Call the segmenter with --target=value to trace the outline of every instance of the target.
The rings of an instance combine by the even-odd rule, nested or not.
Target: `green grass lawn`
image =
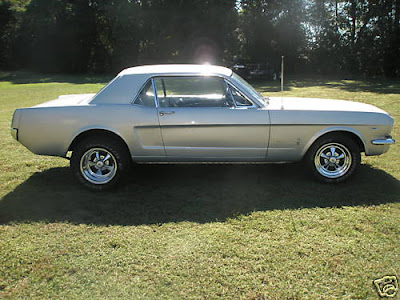
[[[116,191],[97,194],[83,189],[74,182],[68,168],[68,161],[58,158],[36,156],[12,139],[8,130],[14,108],[30,106],[55,98],[61,94],[96,92],[109,80],[105,77],[53,76],[18,72],[0,74],[0,298],[47,299],[184,299],[379,299],[372,281],[385,275],[396,275],[400,280],[400,153],[398,145],[392,146],[389,152],[379,157],[364,157],[357,176],[345,184],[327,185],[316,183],[306,176],[301,164],[280,165],[140,165],[134,168],[127,183]],[[344,99],[370,103],[388,111],[395,119],[394,137],[400,137],[400,82],[355,80],[319,80],[290,80],[283,95]],[[257,89],[266,95],[278,96],[279,83],[255,82]]]

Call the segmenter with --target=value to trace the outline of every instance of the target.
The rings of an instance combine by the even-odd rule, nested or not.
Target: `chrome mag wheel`
[[[80,171],[84,178],[88,181],[96,185],[105,184],[111,181],[116,175],[118,166],[117,161],[114,156],[111,152],[103,148],[93,148],[88,150],[81,156],[80,163]]]
[[[322,145],[316,152],[314,159],[314,164],[317,171],[324,177],[332,179],[344,176],[348,172],[352,165],[352,157],[351,153],[347,147],[341,144],[337,143],[327,143],[329,144]]]

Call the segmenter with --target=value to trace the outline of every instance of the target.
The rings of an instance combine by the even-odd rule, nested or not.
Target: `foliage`
[[[339,71],[363,73],[367,75],[375,75],[384,74],[391,77],[399,76],[400,56],[400,0],[366,0],[362,1],[354,0],[349,1],[339,0],[317,0],[313,5],[309,4],[309,20],[308,25],[315,31],[310,34],[310,63],[325,68],[325,74]]]
[[[248,62],[266,63],[269,64],[276,70],[280,70],[280,59],[283,54],[286,58],[286,64],[291,72],[295,71],[297,65],[302,62],[299,55],[305,51],[306,40],[304,28],[302,24],[306,20],[303,0],[287,0],[283,1],[271,0],[267,1],[251,0],[242,0],[241,5],[239,31],[240,33],[242,50],[239,54],[241,58]]]
[[[315,73],[328,74],[334,73],[396,76],[400,76],[400,0],[394,0],[240,0],[196,0],[192,1],[172,0],[116,0],[110,1],[87,0],[0,0],[0,68],[31,68],[46,72],[114,72],[131,65],[154,63],[210,63],[230,65],[237,63],[268,63],[278,70],[281,55],[285,55],[287,68],[292,74],[306,71]]]

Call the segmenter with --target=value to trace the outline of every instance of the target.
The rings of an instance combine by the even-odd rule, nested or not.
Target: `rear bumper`
[[[16,140],[18,140],[18,129],[14,128],[11,128],[11,133],[12,137]]]
[[[379,139],[373,140],[370,142],[374,145],[391,145],[395,143],[395,140],[390,137],[388,137],[384,139]]]

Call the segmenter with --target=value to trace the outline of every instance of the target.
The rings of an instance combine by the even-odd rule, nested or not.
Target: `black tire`
[[[350,178],[356,171],[361,161],[360,148],[356,142],[347,136],[341,135],[327,135],[317,140],[310,148],[305,157],[305,164],[312,175],[318,180],[325,183],[338,183],[343,182]]]
[[[80,142],[73,151],[70,163],[70,167],[74,177],[77,181],[85,187],[93,191],[102,191],[111,189],[117,186],[130,167],[131,160],[126,146],[117,140],[106,136],[98,136],[94,137],[90,137]]]

